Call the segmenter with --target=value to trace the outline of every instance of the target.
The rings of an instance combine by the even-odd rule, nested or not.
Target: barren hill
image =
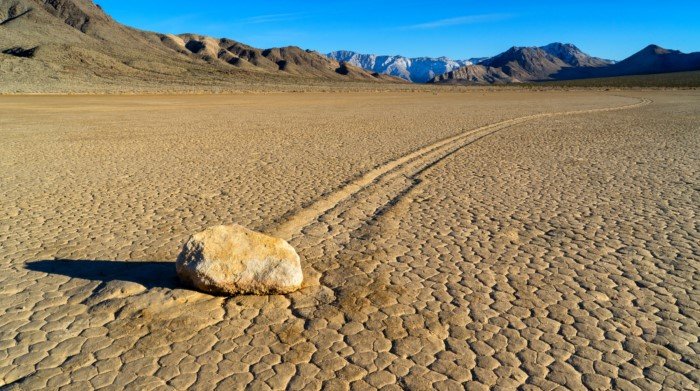
[[[375,74],[347,64],[342,64],[318,53],[294,47],[259,49],[225,38],[214,38],[194,34],[168,35],[134,29],[116,22],[91,0],[3,0],[0,4],[0,81],[2,91],[62,91],[68,89],[82,90],[119,89],[151,85],[176,85],[192,88],[207,86],[245,85],[268,83],[302,84],[324,82],[362,81],[369,82],[402,82],[397,78]]]

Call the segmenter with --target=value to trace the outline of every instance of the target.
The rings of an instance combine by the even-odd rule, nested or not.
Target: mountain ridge
[[[387,55],[365,54],[347,50],[329,52],[326,56],[340,62],[346,62],[363,69],[382,74],[386,74],[402,78],[412,82],[423,83],[428,81],[439,74],[445,73],[463,66],[474,64],[474,59],[462,60],[454,60],[445,56],[437,57],[407,57],[399,55]]]
[[[406,81],[440,83],[491,84],[533,82],[552,80],[568,80],[700,70],[700,53],[686,53],[650,45],[622,61],[615,62],[590,56],[571,44],[557,42],[539,47],[513,47],[493,57],[484,59],[455,60],[445,57],[415,57],[369,55],[348,51],[340,51],[324,54],[294,46],[260,49],[229,38],[218,38],[190,33],[174,35],[140,30],[121,24],[113,19],[91,0],[4,0],[0,4],[0,92],[9,91],[17,92],[116,89],[134,86],[180,86],[187,89],[259,85],[291,85],[338,82],[402,83]]]
[[[609,66],[597,69],[593,68],[584,68],[577,70],[563,70],[560,74],[556,75],[556,80],[571,80],[587,78],[614,77],[618,76],[639,75],[680,72],[700,70],[700,52],[684,53],[678,50],[666,49],[655,44],[651,44],[625,59]]]
[[[541,47],[513,47],[493,57],[473,65],[469,65],[438,76],[430,80],[430,83],[496,84],[532,82],[555,80],[568,80],[648,74],[700,70],[700,53],[686,54],[676,50],[668,50],[655,45],[650,45],[624,60],[617,62],[602,59],[585,54],[573,44],[552,43]]]
[[[110,87],[124,85],[181,85],[185,87],[277,83],[300,84],[324,82],[404,82],[399,78],[378,74],[332,60],[317,52],[292,46],[278,48],[260,49],[226,38],[217,38],[194,34],[173,35],[140,30],[126,26],[114,20],[91,0],[7,0],[0,3],[0,81],[4,90],[11,88],[16,89],[34,82],[34,87],[57,85],[56,89],[65,90],[58,85],[78,86],[82,89],[99,85]]]

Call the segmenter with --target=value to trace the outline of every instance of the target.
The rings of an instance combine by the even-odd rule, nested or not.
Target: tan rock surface
[[[299,290],[303,281],[303,275],[298,254],[286,241],[249,230],[239,225],[224,226],[218,225],[207,229],[192,236],[185,245],[176,262],[177,273],[183,283],[209,293],[230,295],[251,293],[256,294],[284,294]]]

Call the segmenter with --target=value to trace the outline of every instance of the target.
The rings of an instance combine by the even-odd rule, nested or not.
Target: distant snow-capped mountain
[[[453,60],[446,57],[432,58],[427,57],[411,58],[396,55],[394,56],[385,55],[363,54],[351,51],[335,51],[326,55],[327,57],[340,62],[346,62],[352,65],[381,74],[386,74],[399,77],[413,82],[422,83],[429,81],[434,77],[474,63],[473,59],[467,60]]]

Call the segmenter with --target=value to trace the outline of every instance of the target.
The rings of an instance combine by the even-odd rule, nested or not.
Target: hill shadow
[[[125,281],[137,283],[149,289],[154,288],[167,288],[172,289],[181,288],[178,280],[173,262],[151,262],[96,260],[80,260],[59,259],[55,260],[43,260],[26,263],[26,269],[45,273],[62,275],[75,278],[98,281],[105,283],[112,281]]]

